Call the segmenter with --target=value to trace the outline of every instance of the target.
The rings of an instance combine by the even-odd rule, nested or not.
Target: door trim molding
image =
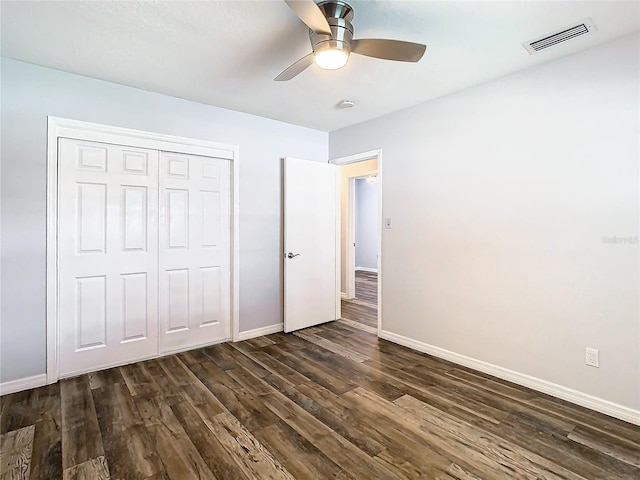
[[[230,204],[231,210],[230,226],[231,236],[230,280],[231,296],[230,327],[231,339],[236,340],[239,334],[239,146],[218,143],[202,140],[99,124],[51,116],[47,116],[47,155],[46,260],[46,380],[48,384],[54,383],[59,379],[58,356],[59,311],[58,298],[58,240],[57,236],[58,218],[58,138],[66,138],[107,143],[213,157],[230,160],[231,164]]]
[[[382,282],[383,278],[382,259],[382,240],[383,218],[383,172],[382,149],[377,149],[343,157],[332,159],[329,162],[339,166],[363,161],[377,159],[378,210],[377,261],[378,282],[377,329],[379,337],[382,331]],[[350,231],[348,240],[351,246],[353,243],[354,228],[351,224],[353,221],[353,202],[350,196],[349,201],[350,205],[348,210],[349,214]],[[351,248],[348,249],[346,259],[348,266],[347,270],[352,266],[355,272],[355,259]],[[355,178],[363,176],[361,174],[349,178],[349,195],[351,195],[352,185]],[[347,283],[349,281],[349,271],[347,271]],[[338,199],[338,209],[340,209],[340,199]],[[348,292],[344,292],[347,298]]]

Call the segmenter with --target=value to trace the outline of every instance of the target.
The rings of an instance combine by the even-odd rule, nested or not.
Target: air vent
[[[592,20],[589,18],[577,24],[567,27],[562,30],[528,42],[523,43],[524,48],[531,54],[535,53],[558,44],[583,35],[587,34],[596,30]]]

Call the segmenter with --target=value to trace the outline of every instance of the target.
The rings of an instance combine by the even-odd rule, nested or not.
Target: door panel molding
[[[159,283],[160,354],[221,338],[230,338],[230,328],[226,320],[229,316],[229,224],[229,164],[228,160],[162,151],[160,155],[159,196]]]
[[[230,322],[231,340],[237,340],[239,336],[239,158],[239,146],[218,143],[209,141],[130,129],[50,116],[48,116],[47,147],[47,191],[46,258],[46,324],[47,366],[46,375],[48,384],[55,383],[59,378],[59,296],[58,225],[59,187],[58,143],[60,138],[66,138],[132,147],[131,155],[127,157],[123,167],[130,173],[139,172],[144,175],[147,167],[145,159],[136,153],[134,148],[140,148],[211,157],[230,161],[230,229],[231,233],[230,244]],[[100,152],[87,151],[82,165],[88,169],[102,169]],[[216,172],[206,172],[207,176]]]

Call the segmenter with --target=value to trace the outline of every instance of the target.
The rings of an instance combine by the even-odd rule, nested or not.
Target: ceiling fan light
[[[341,68],[345,66],[349,57],[349,51],[344,49],[323,49],[314,53],[315,63],[321,68],[329,70],[333,70]]]

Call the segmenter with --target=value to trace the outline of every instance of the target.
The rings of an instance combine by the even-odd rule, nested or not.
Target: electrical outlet
[[[599,367],[599,351],[596,349],[587,347],[586,350],[586,354],[585,361],[586,365],[592,366],[595,367]]]

